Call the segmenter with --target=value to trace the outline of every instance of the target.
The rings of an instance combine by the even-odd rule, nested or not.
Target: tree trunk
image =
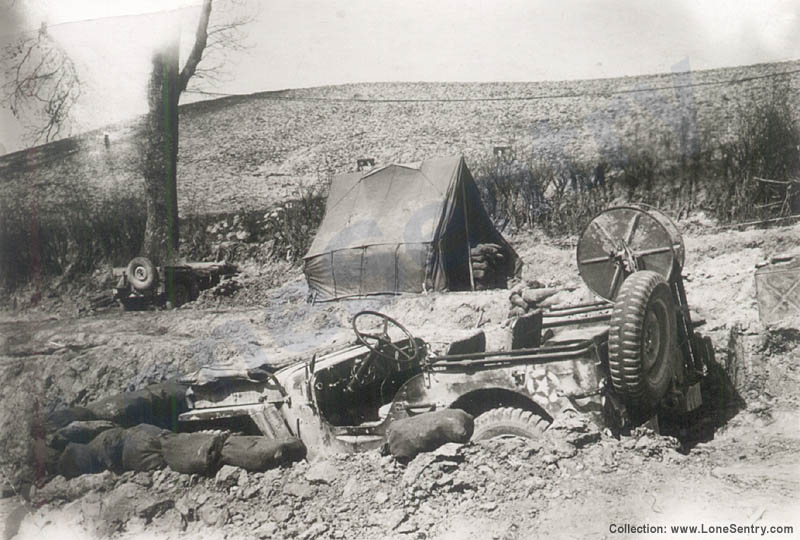
[[[168,264],[177,261],[179,240],[177,194],[177,178],[176,174],[178,146],[179,53],[179,42],[176,36],[153,55],[153,65],[147,91],[149,111],[145,118],[138,138],[141,173],[144,177],[147,203],[147,218],[142,253],[157,265]]]

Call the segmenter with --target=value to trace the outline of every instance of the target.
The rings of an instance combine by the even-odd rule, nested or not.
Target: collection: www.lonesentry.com
[[[795,530],[792,525],[764,525],[758,524],[742,525],[734,523],[722,524],[671,524],[667,525],[616,523],[612,523],[608,526],[610,534],[617,534],[660,535],[664,534],[677,535],[695,535],[699,534],[712,535],[749,535],[758,536],[794,534]]]

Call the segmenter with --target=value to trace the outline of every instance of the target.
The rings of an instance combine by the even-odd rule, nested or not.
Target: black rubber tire
[[[135,289],[139,291],[145,291],[153,287],[157,280],[157,275],[156,270],[152,262],[147,257],[136,257],[129,262],[126,270],[126,274],[129,284]]]
[[[655,408],[670,387],[673,374],[673,357],[677,346],[676,339],[677,327],[674,304],[669,284],[660,274],[652,271],[639,271],[632,274],[623,282],[616,299],[610,322],[608,345],[608,357],[611,380],[614,390],[630,403],[644,409]]]
[[[473,434],[471,440],[483,440],[502,435],[514,435],[534,439],[540,437],[551,422],[535,412],[513,407],[498,407],[484,412],[475,418]]]

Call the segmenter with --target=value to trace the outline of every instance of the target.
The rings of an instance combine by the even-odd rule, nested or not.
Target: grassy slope
[[[519,153],[546,158],[594,159],[601,152],[621,152],[627,147],[668,144],[677,149],[695,134],[724,139],[729,134],[737,112],[751,96],[762,97],[772,79],[753,80],[736,84],[706,85],[721,81],[739,80],[799,69],[800,61],[684,73],[583,81],[526,83],[391,83],[357,84],[273,92],[196,103],[182,107],[179,176],[182,213],[230,212],[246,208],[262,208],[291,195],[302,183],[324,179],[327,175],[352,170],[358,157],[374,157],[378,163],[412,161],[434,156],[463,153],[471,164],[488,155],[495,144],[512,142]],[[80,136],[70,143],[0,157],[0,194],[37,199],[41,204],[71,182],[91,181],[101,190],[138,189],[141,184],[135,169],[132,123],[109,127],[111,146],[105,148],[101,131]],[[368,102],[352,100],[394,99],[407,100],[499,98],[579,94],[583,96],[503,101],[408,102]],[[790,81],[794,89],[800,87],[800,73],[777,79]],[[662,90],[621,94],[608,93],[656,87]],[[309,97],[340,101],[313,101]]]

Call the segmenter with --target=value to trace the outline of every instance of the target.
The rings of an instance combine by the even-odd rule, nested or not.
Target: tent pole
[[[465,190],[465,185],[461,177],[461,168],[459,165],[459,179],[462,184],[461,188],[463,205],[462,207],[464,215],[466,239],[467,259],[471,289],[473,292],[475,289],[475,285],[472,265],[470,241],[467,207],[467,204]]]

